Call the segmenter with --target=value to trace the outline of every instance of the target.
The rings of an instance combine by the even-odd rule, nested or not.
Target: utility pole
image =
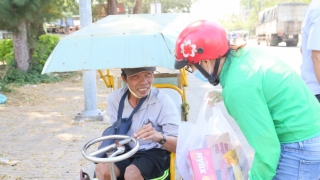
[[[155,0],[155,14],[157,14],[157,0]]]
[[[102,111],[97,108],[97,104],[96,75],[96,71],[94,70],[85,70],[81,73],[83,73],[83,81],[85,110],[84,110],[75,117],[75,121],[79,121],[83,120],[90,121],[103,121],[105,113],[105,111]],[[91,2],[90,0],[79,0],[80,23],[82,28],[92,23],[92,19]]]

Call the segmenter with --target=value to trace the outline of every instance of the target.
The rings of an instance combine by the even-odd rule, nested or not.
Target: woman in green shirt
[[[201,79],[205,79],[214,86],[220,83],[223,89],[223,93],[214,90],[210,91],[211,104],[223,99],[228,112],[235,120],[241,129],[249,143],[255,151],[255,156],[248,178],[265,180],[274,179],[307,179],[320,179],[320,104],[297,73],[296,73],[277,57],[258,49],[241,46],[229,46],[226,33],[222,27],[214,23],[202,20],[192,23],[181,32],[176,43],[176,55],[175,68],[179,69],[186,66],[194,70],[195,75]]]

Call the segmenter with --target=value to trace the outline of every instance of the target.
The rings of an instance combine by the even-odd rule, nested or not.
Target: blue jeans
[[[320,136],[313,138],[299,142],[285,144],[281,144],[281,152],[279,161],[276,174],[274,177],[274,180],[320,180]]]

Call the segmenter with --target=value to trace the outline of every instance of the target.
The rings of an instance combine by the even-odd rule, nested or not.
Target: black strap
[[[124,103],[125,99],[127,96],[129,90],[127,90],[123,95],[120,101],[118,110],[118,114],[117,121],[115,123],[115,128],[118,129],[119,129],[122,123],[122,116],[124,107]],[[132,119],[132,117],[136,111],[140,108],[142,104],[148,96],[144,96],[146,97],[141,98],[137,105],[134,109],[130,115],[127,119],[127,121],[131,121]]]
[[[220,59],[221,59],[220,57],[216,59],[215,62],[213,74],[211,75],[204,69],[202,67],[199,63],[192,64],[208,79],[209,83],[215,86],[219,84],[219,77],[217,75],[220,63]]]

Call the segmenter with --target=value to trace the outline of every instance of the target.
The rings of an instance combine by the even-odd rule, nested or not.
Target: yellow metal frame
[[[106,74],[105,76],[101,70],[98,70],[99,74],[100,74],[100,78],[102,78],[107,88],[112,88],[113,91],[114,89],[114,76],[110,74],[110,71],[108,70],[106,70]]]
[[[182,86],[181,88],[171,84],[153,84],[154,87],[159,88],[170,88],[176,90],[181,96],[183,104],[184,103],[186,103],[186,88],[184,88],[188,86],[188,81],[186,73],[186,71],[184,68],[180,69],[180,76],[179,76]],[[101,78],[102,78],[107,88],[112,88],[113,91],[114,87],[114,76],[110,74],[110,70],[106,70],[106,75],[103,74],[101,70],[98,70],[99,73]],[[175,167],[176,153],[171,153],[170,158],[170,180],[175,180]]]
[[[170,156],[170,180],[175,180],[175,167],[176,153],[174,153],[172,152]]]

